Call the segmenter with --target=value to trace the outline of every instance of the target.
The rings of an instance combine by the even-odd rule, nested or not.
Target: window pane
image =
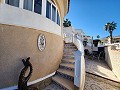
[[[58,11],[57,12],[57,24],[60,25],[60,17]]]
[[[55,6],[52,5],[52,21],[54,21],[55,23],[56,17],[56,10]]]
[[[32,11],[33,1],[34,0],[24,0],[24,9]]]
[[[37,14],[41,14],[42,6],[42,0],[35,0],[34,3],[34,12],[39,13]]]
[[[46,17],[50,19],[51,19],[51,5],[47,0],[46,12]]]
[[[5,3],[13,6],[19,7],[19,0],[5,0]]]

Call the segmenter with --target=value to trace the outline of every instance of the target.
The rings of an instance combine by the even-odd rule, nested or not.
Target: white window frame
[[[55,20],[56,25],[57,23],[57,10],[59,15],[60,21],[60,27],[61,25],[61,18],[59,10],[56,5],[56,3],[54,4],[51,0],[46,0],[46,2],[49,1],[50,4],[51,2],[51,16],[50,20],[52,20],[52,4],[56,9],[56,10],[55,14],[56,12]],[[53,20],[53,22],[54,22],[54,21]]]
[[[19,8],[22,8],[23,10],[24,0],[19,0]]]
[[[51,17],[50,17],[50,20],[52,20],[52,4],[56,8],[56,12],[55,13],[56,13],[56,16],[55,16],[55,22],[57,24],[57,11],[58,11],[59,17],[60,18],[60,26],[61,26],[61,16],[60,15],[59,9],[57,7],[55,2],[53,3],[51,0],[42,0],[42,10],[41,10],[41,14],[40,15],[42,15],[46,17],[46,8],[47,6],[46,6],[47,1],[49,1],[51,3]],[[24,0],[19,0],[19,7],[17,7],[23,9],[23,6],[24,6]],[[32,12],[36,13],[34,11],[34,2],[35,0],[33,0],[33,5],[32,5]],[[7,4],[5,3],[5,0],[2,0],[2,3]],[[55,3],[55,4],[54,4]],[[54,21],[53,22],[54,22]]]

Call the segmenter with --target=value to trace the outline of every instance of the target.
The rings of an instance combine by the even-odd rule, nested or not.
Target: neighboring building
[[[84,38],[84,34],[85,34],[82,29],[75,29],[74,33],[78,35],[81,39],[83,42]]]
[[[68,43],[73,41],[74,31],[74,27],[70,26],[71,27],[63,27],[63,34],[64,36],[63,37],[65,42]]]
[[[90,36],[84,35],[83,37],[83,41],[84,40],[88,42],[87,45],[91,46],[92,44],[92,37]]]
[[[0,89],[9,87],[13,88],[11,90],[16,89],[11,86],[14,86],[18,84],[18,80],[21,70],[24,66],[23,67],[22,59],[25,59],[30,56],[30,62],[32,63],[33,69],[32,77],[30,79],[30,83],[27,84],[31,85],[34,84],[43,80],[53,75],[59,66],[61,59],[63,55],[63,46],[64,46],[62,34],[63,33],[62,28],[62,22],[64,17],[67,13],[69,8],[69,0],[0,0],[0,71],[1,69],[0,76]]]
[[[120,43],[120,35],[118,36],[113,36],[113,43]],[[105,44],[110,43],[110,38],[108,37],[106,37],[100,40]]]
[[[80,40],[84,41],[83,40],[84,33],[82,29],[74,29],[74,27],[72,26],[68,27],[65,27],[63,28],[64,38],[66,42],[72,42],[73,38],[71,38],[75,35],[77,35],[80,39]]]

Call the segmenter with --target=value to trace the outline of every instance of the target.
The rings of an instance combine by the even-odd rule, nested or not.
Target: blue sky
[[[101,38],[108,36],[109,36],[109,33],[104,30],[104,25],[108,22],[110,22],[115,21],[117,24],[117,28],[118,29],[114,30],[113,35],[114,36],[120,35],[120,0],[71,0],[70,4],[70,8],[69,12],[66,16],[65,18],[68,18],[71,22],[73,27],[77,29],[83,29],[83,30],[87,36],[88,35],[95,37],[93,38],[95,39],[97,35],[100,35],[100,39]]]

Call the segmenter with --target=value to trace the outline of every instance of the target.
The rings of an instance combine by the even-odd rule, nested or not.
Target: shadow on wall
[[[105,47],[105,60],[108,65],[112,71],[112,69],[113,69],[111,60],[109,50],[110,48],[109,47]]]

